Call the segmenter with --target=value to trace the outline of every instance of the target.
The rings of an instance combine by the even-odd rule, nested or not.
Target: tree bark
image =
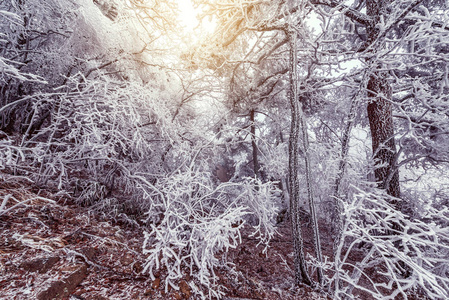
[[[375,177],[379,187],[385,189],[390,196],[400,198],[399,175],[396,169],[396,147],[394,137],[394,127],[392,113],[392,106],[389,99],[391,99],[391,91],[383,73],[377,72],[371,75],[368,84],[368,92],[369,102],[367,108],[371,134],[372,138],[372,142],[373,156],[376,163],[375,173]],[[388,179],[391,173],[393,175],[389,181]],[[382,98],[387,97],[387,99]]]
[[[297,59],[296,36],[295,32],[290,35],[290,62],[291,66],[290,79],[290,92],[291,116],[291,127],[289,141],[289,177],[290,211],[292,230],[293,243],[294,247],[295,271],[295,280],[296,284],[304,283],[308,285],[312,285],[312,282],[308,273],[304,253],[304,249],[301,225],[301,219],[299,211],[299,179],[298,175],[299,159],[298,147],[300,130],[299,113],[300,108],[298,100],[297,79]]]
[[[367,14],[372,20],[367,27],[368,46],[372,48],[371,64],[372,68],[367,84],[369,102],[367,108],[369,122],[372,139],[372,143],[373,157],[375,161],[375,177],[379,188],[385,189],[389,195],[398,198],[400,197],[399,175],[396,165],[396,158],[397,152],[394,137],[394,126],[392,114],[392,90],[387,78],[388,74],[381,70],[381,65],[375,61],[379,52],[385,45],[385,38],[380,36],[379,27],[375,25],[380,24],[381,18],[386,18],[388,14],[387,10],[390,0],[375,1],[377,0],[367,0]],[[397,201],[392,201],[395,208],[400,209]]]
[[[256,136],[255,115],[255,111],[253,108],[250,112],[250,129],[251,139],[252,149],[253,167],[254,173],[256,177],[257,178],[261,180],[262,180],[262,175],[260,171],[260,165],[258,159],[258,149],[256,141]]]
[[[314,248],[317,260],[320,265],[322,262],[322,254],[318,222],[317,213],[316,215],[314,196],[311,177],[311,163],[309,153],[309,141],[307,129],[307,122],[306,124],[304,113],[301,106],[303,104],[299,104],[299,115],[298,113],[301,128],[304,151],[305,172],[308,200],[311,217],[311,223],[313,232],[313,236]],[[321,266],[319,265],[317,268],[317,276],[320,286],[323,282],[323,275]]]

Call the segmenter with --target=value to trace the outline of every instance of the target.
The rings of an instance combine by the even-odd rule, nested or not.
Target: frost
[[[447,262],[445,258],[449,253],[449,232],[447,227],[439,226],[431,222],[425,223],[419,220],[410,220],[405,215],[391,207],[387,195],[379,191],[366,192],[358,189],[352,199],[344,207],[344,222],[343,235],[337,250],[335,264],[328,264],[324,267],[333,275],[327,278],[334,290],[334,298],[339,299],[353,296],[354,289],[360,289],[370,294],[375,299],[395,299],[399,294],[406,298],[408,293],[417,289],[422,291],[433,298],[448,298],[448,288],[449,284]],[[356,255],[363,246],[363,259],[355,264],[351,262],[351,256]],[[438,220],[437,211],[431,209],[430,214]],[[397,235],[397,224],[401,224],[403,232]],[[385,279],[374,278],[374,274],[382,275]]]
[[[157,225],[152,225],[152,231],[145,234],[144,253],[148,254],[145,269],[154,279],[154,270],[163,269],[167,271],[165,290],[170,286],[176,287],[176,282],[184,276],[185,269],[189,270],[190,275],[208,290],[208,294],[201,294],[205,297],[218,297],[222,295],[221,287],[217,285],[218,279],[214,269],[221,268],[229,268],[225,260],[219,259],[217,256],[227,252],[228,248],[234,248],[241,242],[240,231],[245,223],[245,217],[253,213],[259,220],[254,233],[266,236],[267,242],[274,233],[273,220],[274,213],[270,196],[270,185],[258,185],[262,189],[256,190],[256,186],[250,178],[240,183],[222,183],[215,187],[206,173],[190,169],[186,169],[160,181],[160,185],[156,187],[164,196],[156,210],[150,210],[147,214],[151,216],[157,214],[163,215]]]

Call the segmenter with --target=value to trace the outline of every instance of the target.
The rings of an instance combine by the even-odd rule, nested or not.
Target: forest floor
[[[157,274],[155,280],[142,273],[145,259],[142,253],[143,235],[143,227],[115,220],[91,212],[88,207],[79,207],[62,196],[30,186],[26,181],[10,180],[0,175],[0,200],[11,194],[18,201],[34,199],[20,205],[0,216],[0,299],[132,299],[196,299],[191,287],[193,279],[187,275],[180,282],[178,291],[169,289],[166,294],[163,271]],[[292,258],[292,246],[288,222],[284,221],[278,228],[279,234],[272,240],[266,253],[262,251],[264,246],[258,244],[258,240],[250,237],[250,228],[243,228],[242,233],[242,243],[235,249],[231,249],[227,254],[227,259],[235,265],[235,272],[217,270],[221,285],[225,287],[225,299],[328,299],[307,287],[298,288],[293,285]],[[16,204],[11,198],[6,205],[5,210]],[[305,244],[306,251],[311,251],[313,245]],[[305,234],[311,234],[311,230],[305,227]],[[326,241],[322,244],[329,245],[331,241]]]

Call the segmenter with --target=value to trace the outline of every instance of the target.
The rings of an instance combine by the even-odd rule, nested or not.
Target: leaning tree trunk
[[[289,173],[290,213],[291,219],[294,250],[295,281],[297,284],[304,283],[308,285],[312,285],[312,282],[308,273],[304,253],[303,237],[302,236],[300,211],[299,202],[299,179],[298,175],[299,159],[298,147],[300,131],[300,119],[299,114],[301,109],[298,102],[297,79],[297,60],[296,37],[296,32],[290,35],[290,62],[291,66],[290,79],[290,93],[291,115],[291,127],[289,141]]]
[[[332,253],[334,261],[335,275],[335,287],[337,294],[340,287],[340,275],[339,268],[341,268],[341,262],[338,253],[338,249],[340,245],[343,232],[343,224],[344,220],[342,217],[343,213],[343,209],[341,201],[341,183],[344,176],[347,163],[347,158],[349,150],[349,146],[350,138],[356,112],[358,92],[357,92],[352,100],[348,118],[343,135],[340,157],[339,167],[337,173],[334,186],[332,204],[333,202],[333,210],[331,216],[331,222],[333,225],[331,233],[333,237],[333,251]]]
[[[311,217],[311,223],[313,232],[313,236],[314,248],[317,260],[319,264],[317,268],[317,276],[320,286],[323,282],[323,276],[321,264],[322,262],[322,255],[320,239],[318,223],[317,214],[316,214],[314,197],[312,185],[311,172],[311,166],[309,148],[309,141],[307,129],[307,125],[304,114],[300,103],[299,106],[299,115],[304,151],[305,172],[308,200]]]
[[[367,108],[368,115],[372,139],[373,156],[376,164],[375,173],[375,177],[379,187],[386,190],[389,195],[398,198],[400,197],[399,175],[396,165],[396,158],[397,152],[394,137],[394,127],[392,113],[392,90],[387,78],[388,74],[381,70],[381,64],[372,60],[371,64],[373,68],[369,77],[367,86],[369,102]],[[376,61],[379,50],[385,47],[385,38],[379,36],[379,27],[375,25],[380,23],[382,17],[387,18],[388,0],[367,0],[367,14],[373,19],[367,28],[368,44],[372,49],[372,59]],[[397,201],[393,201],[392,205],[397,209],[400,209]]]

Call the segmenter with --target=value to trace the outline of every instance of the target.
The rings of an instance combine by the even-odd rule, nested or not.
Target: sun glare
[[[199,11],[198,9],[194,9],[194,8],[191,1],[189,0],[178,0],[178,2],[180,13],[179,17],[182,24],[185,28],[187,32],[190,32],[194,30],[197,26],[199,22],[197,18],[195,17],[198,15]]]
[[[200,33],[208,33],[213,32],[217,25],[214,18],[208,18],[204,19],[200,22],[197,17],[201,14],[202,10],[199,8],[194,8],[191,0],[176,0],[178,4],[179,12],[179,18],[180,24],[184,29],[184,34],[190,38],[197,38]],[[192,34],[195,30],[196,34]]]

